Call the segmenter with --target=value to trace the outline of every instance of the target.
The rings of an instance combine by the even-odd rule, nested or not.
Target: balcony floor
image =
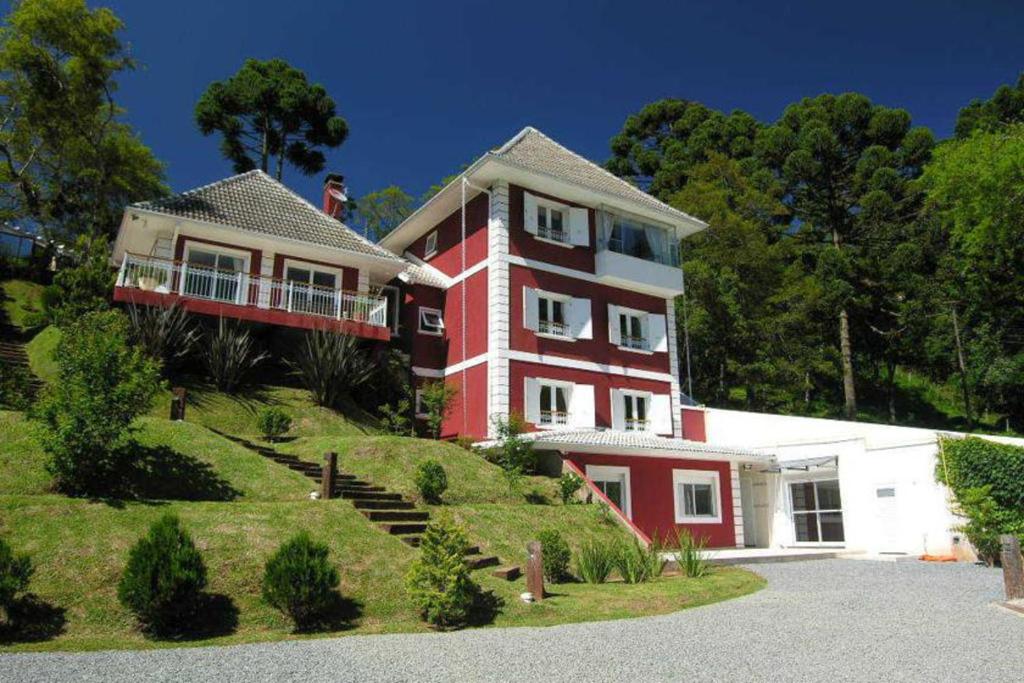
[[[129,287],[114,287],[114,301],[143,305],[168,307],[176,302],[189,312],[280,326],[305,329],[324,329],[368,339],[386,341],[390,339],[390,328],[349,320],[343,320],[322,316],[242,305],[170,294],[166,294]]]

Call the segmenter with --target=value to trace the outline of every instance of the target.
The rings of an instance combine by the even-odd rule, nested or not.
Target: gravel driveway
[[[827,560],[759,565],[753,568],[768,579],[768,588],[745,598],[659,617],[544,628],[474,630],[448,634],[360,636],[272,644],[134,652],[0,655],[0,681],[180,681],[225,683],[229,681],[438,681],[442,680],[535,681],[666,681],[741,680],[745,681],[1024,680],[1024,619],[992,605],[1001,595],[1001,573],[968,565],[931,565],[914,561],[889,562]]]

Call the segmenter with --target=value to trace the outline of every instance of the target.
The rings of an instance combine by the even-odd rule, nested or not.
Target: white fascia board
[[[599,454],[650,457],[670,459],[699,460],[721,462],[746,462],[762,464],[766,464],[770,462],[769,456],[759,457],[752,454],[743,454],[724,452],[708,452],[697,450],[674,450],[616,446],[615,445],[567,444],[563,441],[548,443],[542,437],[531,441],[533,448],[540,450],[555,450],[561,453],[571,452],[576,453]]]

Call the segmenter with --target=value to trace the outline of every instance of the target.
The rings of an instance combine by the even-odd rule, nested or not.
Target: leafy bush
[[[940,457],[936,467],[936,479],[950,488],[955,496],[959,511],[968,521],[961,527],[982,560],[990,564],[997,563],[999,556],[999,534],[1024,534],[1024,448],[994,442],[978,438],[971,437],[963,439],[943,439],[940,448]]]
[[[450,409],[457,392],[454,386],[449,384],[442,380],[435,380],[424,383],[421,388],[420,408],[426,416],[425,419],[430,436],[435,439],[439,438],[444,420]]]
[[[576,502],[575,494],[582,488],[584,482],[578,475],[573,472],[566,472],[561,475],[558,484],[560,497],[563,504],[567,505]]]
[[[134,613],[145,631],[156,635],[168,635],[186,630],[194,624],[207,579],[205,566],[200,553],[187,532],[181,528],[178,517],[167,513],[151,526],[147,535],[139,540],[130,551],[127,565],[118,587],[118,598],[122,605]]]
[[[664,565],[661,555],[661,547],[657,542],[653,542],[649,547],[645,547],[638,539],[634,538],[631,542],[624,542],[620,543],[615,554],[615,566],[624,582],[632,584],[646,582],[660,575]]]
[[[107,310],[110,306],[116,273],[110,266],[110,250],[104,237],[80,236],[71,252],[78,263],[72,267],[59,270],[54,277],[53,284],[44,290],[42,302],[47,317],[59,326],[69,325],[88,312]]]
[[[292,425],[292,420],[290,416],[280,408],[273,406],[261,408],[257,415],[257,427],[266,440],[272,441],[288,432]]]
[[[328,561],[329,550],[326,544],[314,542],[304,530],[282,545],[266,563],[262,586],[262,594],[265,602],[290,616],[299,630],[311,628],[330,609],[335,597],[335,590],[341,581],[338,572]]]
[[[0,360],[0,407],[15,410],[26,410],[31,403],[30,396],[30,374],[24,366]]]
[[[532,443],[521,437],[525,430],[525,423],[519,413],[513,412],[507,419],[499,415],[495,417],[494,422],[498,445],[490,459],[506,470],[516,469],[525,474],[535,473],[537,465],[537,456],[532,447]]]
[[[415,475],[415,483],[420,494],[426,502],[433,504],[439,504],[444,493],[448,487],[448,482],[446,472],[440,463],[434,460],[427,460],[418,465]]]
[[[470,618],[475,603],[481,591],[471,578],[464,556],[469,544],[463,531],[445,516],[429,525],[423,537],[420,557],[414,562],[407,575],[406,582],[410,596],[424,620],[439,628],[451,628],[465,625]]]
[[[191,354],[200,338],[200,333],[192,318],[184,308],[175,303],[166,307],[153,307],[130,305],[127,309],[132,327],[132,341],[141,348],[151,357],[162,362],[165,370],[175,367]]]
[[[232,393],[243,383],[247,374],[268,357],[267,353],[258,349],[255,341],[248,330],[240,325],[221,318],[216,331],[207,338],[202,345],[204,361],[211,377],[218,388],[228,393]]]
[[[48,468],[60,489],[73,494],[105,495],[115,493],[122,474],[119,470],[129,457],[131,425],[135,418],[147,412],[157,391],[161,388],[159,364],[128,343],[129,335],[128,323],[124,315],[116,311],[87,313],[66,329],[58,344],[55,356],[58,367],[58,381],[51,385],[38,404],[35,416],[42,424],[40,439],[43,447],[50,457]]]
[[[386,433],[398,436],[413,436],[413,423],[409,416],[411,409],[411,400],[406,397],[398,400],[394,406],[390,404],[383,404],[378,407],[381,427]]]
[[[583,581],[593,584],[605,583],[616,562],[617,550],[615,544],[598,541],[590,541],[582,546],[576,556],[576,562],[577,574]]]
[[[307,334],[296,355],[290,364],[317,405],[336,408],[343,396],[367,384],[374,375],[376,369],[374,363],[360,347],[357,337],[323,330],[315,330]]]
[[[0,538],[0,610],[9,614],[19,592],[25,591],[28,586],[33,570],[31,559],[26,555],[16,555],[4,539]]]
[[[542,558],[544,574],[547,580],[553,583],[563,583],[572,577],[569,571],[571,552],[568,544],[557,530],[549,529],[543,531],[538,535],[538,539],[542,546]]]
[[[707,560],[705,550],[707,543],[707,539],[703,537],[696,539],[689,530],[676,528],[676,540],[678,548],[678,563],[680,570],[689,578],[700,578],[708,573],[710,566]]]

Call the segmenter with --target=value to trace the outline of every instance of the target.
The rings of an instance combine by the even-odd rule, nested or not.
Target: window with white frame
[[[621,334],[621,346],[632,349],[645,350],[649,349],[649,341],[645,332],[647,325],[646,314],[634,312],[621,311],[619,314],[619,323]]]
[[[609,304],[608,308],[609,342],[625,350],[647,353],[668,352],[667,322],[666,315]]]
[[[244,297],[244,274],[248,267],[248,258],[238,251],[208,248],[205,245],[201,248],[195,248],[190,244],[186,246],[184,277],[181,285],[184,296],[210,299],[227,302],[237,302]]]
[[[563,426],[569,424],[569,405],[571,386],[566,384],[558,384],[546,382],[541,382],[539,386],[539,424],[546,426]]]
[[[675,512],[675,522],[680,523],[721,523],[720,477],[718,471],[698,470],[673,470],[673,477]]]
[[[424,259],[428,259],[437,253],[437,240],[438,236],[436,231],[435,231],[427,235],[425,242],[424,253]]]
[[[286,261],[285,278],[287,283],[285,303],[287,310],[324,315],[334,315],[336,306],[336,292],[340,279],[337,272],[317,268],[303,262]]]
[[[419,319],[418,330],[420,333],[440,336],[443,334],[444,324],[441,311],[437,309],[421,307],[419,310]]]
[[[590,299],[578,298],[563,294],[544,291],[528,287],[523,287],[523,325],[526,329],[531,330],[542,336],[556,337],[567,340],[593,339],[592,303]]]
[[[631,509],[630,472],[629,467],[586,465],[586,475],[595,485],[628,519],[632,519]]]
[[[625,431],[643,431],[647,430],[650,424],[648,417],[650,406],[650,397],[648,394],[634,393],[622,393],[623,405],[624,427]]]
[[[594,386],[555,379],[529,377],[524,379],[524,400],[523,413],[527,422],[541,429],[554,429],[566,427],[591,429],[595,427],[595,413]]]
[[[566,220],[565,211],[550,204],[538,202],[536,207],[537,211],[537,236],[559,242],[568,242],[568,236],[565,230]]]
[[[583,207],[574,207],[524,192],[524,227],[527,233],[531,234],[536,238],[568,247],[589,246],[590,234],[589,210]]]
[[[537,297],[538,307],[538,333],[559,336],[569,336],[569,331],[566,318],[566,310],[571,301],[544,293],[538,293]]]

